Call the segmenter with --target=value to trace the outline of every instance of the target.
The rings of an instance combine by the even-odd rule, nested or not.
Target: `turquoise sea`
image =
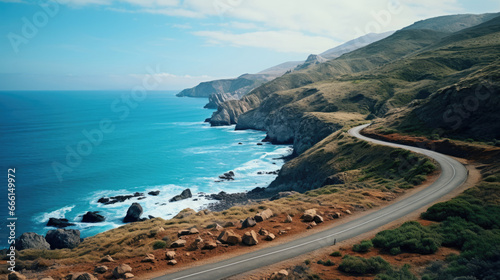
[[[6,245],[8,232],[6,225],[8,216],[7,201],[7,168],[16,168],[16,235],[29,231],[44,234],[51,228],[44,226],[50,217],[66,218],[77,224],[73,228],[81,230],[83,238],[122,225],[121,221],[131,203],[137,201],[144,207],[144,216],[169,218],[185,208],[201,209],[210,202],[199,193],[238,192],[266,186],[274,179],[276,175],[257,175],[258,171],[270,171],[279,169],[284,162],[279,158],[291,152],[291,147],[267,144],[257,145],[266,135],[262,131],[235,131],[233,127],[212,128],[202,121],[213,113],[203,108],[207,99],[175,98],[175,92],[154,91],[144,96],[134,96],[128,91],[31,91],[27,92],[0,92],[0,170],[4,172],[0,202],[1,243]],[[100,197],[131,194],[135,192],[144,192],[147,198],[140,201],[136,198],[112,205],[104,205],[96,202]],[[94,224],[80,223],[82,215],[88,211],[100,211],[106,218],[106,222]],[[193,198],[179,202],[169,203],[170,198],[186,188],[190,188],[193,193]],[[218,176],[230,170],[234,171],[236,180],[216,183]],[[160,189],[160,196],[149,196],[147,192]]]

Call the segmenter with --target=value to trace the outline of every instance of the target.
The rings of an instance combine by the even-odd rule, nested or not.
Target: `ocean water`
[[[6,244],[8,232],[6,227],[8,215],[7,202],[7,168],[16,168],[16,236],[28,231],[43,234],[51,228],[45,226],[50,217],[66,218],[77,224],[73,228],[80,229],[84,238],[121,225],[121,221],[132,202],[139,202],[144,208],[144,216],[170,218],[185,208],[201,209],[211,202],[204,197],[202,193],[239,192],[266,186],[274,179],[276,175],[257,175],[258,171],[270,171],[279,169],[284,162],[279,158],[291,152],[290,146],[268,145],[256,145],[266,135],[262,131],[235,131],[233,127],[212,128],[202,121],[211,115],[211,111],[202,108],[207,99],[177,98],[174,92],[151,92],[144,96],[133,96],[127,91],[37,91],[26,92],[0,92],[0,163],[4,181],[0,186],[2,190],[0,196],[0,244]],[[147,198],[142,200],[133,199],[111,205],[104,205],[96,202],[101,197],[131,194],[135,192],[144,192]],[[82,215],[88,211],[100,211],[106,218],[106,222],[93,224],[81,223]],[[168,203],[169,199],[189,187],[193,194],[193,198],[178,202]],[[236,172],[235,181],[216,183],[218,176],[230,170]],[[146,195],[151,190],[160,190],[160,196]]]

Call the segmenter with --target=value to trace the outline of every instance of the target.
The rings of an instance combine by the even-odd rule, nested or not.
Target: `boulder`
[[[197,228],[194,227],[189,230],[189,234],[192,234],[190,235],[195,234],[199,234],[199,232]]]
[[[122,278],[124,277],[126,273],[130,273],[132,272],[132,268],[129,265],[125,264],[120,264],[114,269],[112,273],[115,278]]]
[[[75,280],[99,280],[96,277],[89,273],[82,273],[78,275],[74,275],[73,278]]]
[[[274,234],[272,233],[270,233],[266,235],[265,238],[266,241],[271,241],[275,239],[276,238]]]
[[[130,279],[136,277],[131,273],[125,273],[123,277],[125,279]]]
[[[124,223],[127,223],[139,221],[141,216],[143,212],[143,210],[142,206],[138,203],[134,202],[129,208],[125,217],[123,220]]]
[[[303,221],[304,222],[312,222],[314,220],[314,216],[316,216],[316,210],[314,209],[310,209],[305,211],[301,218]]]
[[[247,232],[244,234],[242,239],[242,243],[249,246],[256,245],[258,244],[258,240],[257,235],[253,230],[249,232]]]
[[[60,228],[64,228],[69,226],[73,226],[76,224],[69,222],[69,220],[68,219],[60,218],[49,218],[49,221],[47,222],[47,226],[50,226]]]
[[[210,230],[215,231],[222,231],[224,228],[220,225],[216,223],[210,228],[213,228]]]
[[[230,227],[234,227],[235,225],[236,224],[232,221],[229,221],[224,224],[224,228]]]
[[[106,273],[108,271],[108,267],[106,266],[97,266],[94,270],[94,272],[101,274]]]
[[[345,213],[350,215],[351,214],[352,214],[350,210],[344,210]]]
[[[222,232],[221,233],[216,240],[218,240],[223,243],[233,245],[235,245],[241,242],[241,236],[237,234],[230,230],[226,230]]]
[[[211,250],[217,248],[217,243],[213,241],[209,241],[205,243],[203,249],[206,249]]]
[[[17,239],[16,244],[16,250],[33,249],[48,250],[50,249],[50,245],[46,240],[44,236],[31,232],[28,232],[24,233]]]
[[[170,260],[166,263],[169,265],[176,265],[177,263],[177,261],[175,260]]]
[[[292,223],[293,219],[290,215],[287,215],[285,221],[284,219],[284,223]]]
[[[336,212],[332,214],[332,218],[337,219],[341,217],[341,213],[340,212]]]
[[[230,172],[224,173],[225,174],[219,176],[219,179],[226,180],[234,180],[234,177],[235,175],[233,171],[228,171]]]
[[[192,194],[189,188],[187,189],[186,189],[179,195],[177,195],[170,199],[169,202],[174,202],[186,199],[192,197]]]
[[[317,224],[322,223],[324,221],[322,216],[318,215],[315,215],[313,221]]]
[[[82,223],[96,223],[105,221],[105,217],[102,215],[98,214],[99,212],[100,211],[91,212],[89,211],[84,215],[82,219]]]
[[[54,280],[52,277],[48,276],[46,277],[39,279],[41,280]]]
[[[183,236],[188,235],[190,234],[188,229],[183,229],[185,230],[179,230],[177,235],[179,236]]]
[[[154,191],[152,191],[148,192],[148,195],[154,196],[158,196],[160,193],[160,191],[158,190]]]
[[[186,243],[186,240],[180,239],[177,240],[170,245],[170,248],[176,248],[185,247]]]
[[[171,260],[175,259],[176,253],[175,251],[168,251],[165,253],[166,257],[167,260]]]
[[[114,259],[109,255],[107,255],[101,259],[100,262],[114,262]]]
[[[252,217],[248,217],[248,218],[244,220],[242,224],[242,228],[247,228],[252,227],[256,225],[256,220]]]
[[[263,236],[265,236],[269,234],[269,232],[263,228],[261,228],[258,233]]]
[[[155,260],[155,256],[152,254],[148,254],[140,261],[143,262],[148,262],[153,263],[157,260]]]
[[[23,275],[21,273],[17,272],[13,271],[15,272],[11,272],[8,276],[8,280],[26,280],[27,278]]]
[[[254,218],[256,222],[261,222],[270,218],[273,216],[273,213],[271,209],[267,209],[263,211],[262,212],[257,214]]]
[[[72,249],[78,246],[81,242],[80,237],[80,230],[56,229],[58,230],[51,230],[47,232],[45,239],[50,245],[51,249],[62,249],[67,248]]]

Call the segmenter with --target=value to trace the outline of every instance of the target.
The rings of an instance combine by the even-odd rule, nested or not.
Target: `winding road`
[[[212,280],[225,278],[279,262],[328,246],[334,245],[334,240],[339,242],[373,230],[407,215],[439,199],[461,185],[467,178],[467,170],[461,163],[445,155],[432,151],[414,147],[386,142],[369,138],[360,134],[361,130],[369,125],[368,124],[349,129],[349,134],[362,140],[376,144],[405,149],[425,155],[437,161],[441,168],[441,175],[433,184],[411,196],[347,223],[280,245],[266,248],[218,262],[187,269],[162,276],[153,280]]]

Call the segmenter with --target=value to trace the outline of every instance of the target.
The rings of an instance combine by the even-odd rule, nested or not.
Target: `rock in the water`
[[[81,242],[80,237],[80,230],[57,229],[58,230],[51,230],[47,232],[45,239],[50,245],[51,249],[62,249],[67,248],[72,249],[78,246]]]
[[[219,179],[230,181],[230,180],[234,180],[234,177],[235,175],[233,171],[228,171],[230,172],[224,173],[224,174],[219,176]]]
[[[261,222],[266,220],[272,217],[273,215],[273,213],[271,209],[267,209],[263,211],[262,212],[257,214],[254,218],[256,222]]]
[[[114,262],[114,259],[109,255],[107,255],[101,259],[100,262]]]
[[[82,273],[78,275],[76,276],[77,277],[73,276],[75,280],[97,280],[97,278],[91,274],[89,273]]]
[[[99,212],[100,211],[91,212],[89,211],[83,216],[82,221],[84,223],[96,223],[105,221],[105,217],[102,215],[98,214]]]
[[[143,210],[142,206],[138,203],[136,203],[134,202],[129,208],[125,217],[123,220],[123,222],[127,223],[139,221],[141,216],[143,212]]]
[[[170,248],[175,248],[184,247],[186,244],[186,240],[180,239],[177,240],[171,244]]]
[[[246,218],[242,224],[242,228],[246,228],[255,226],[256,225],[256,221],[255,218],[251,217]]]
[[[211,250],[217,248],[217,243],[213,241],[209,241],[205,243],[203,249],[206,249]]]
[[[108,267],[106,266],[97,266],[94,270],[94,272],[101,274],[106,273],[108,271]]]
[[[249,232],[246,232],[243,236],[242,241],[244,244],[249,246],[256,245],[258,244],[258,240],[257,235],[253,230]]]
[[[187,189],[186,189],[179,195],[177,195],[170,199],[169,202],[173,202],[182,200],[193,197],[192,196],[192,194],[189,188]]]
[[[44,236],[31,232],[26,232],[21,235],[16,242],[16,250],[33,249],[48,250],[50,249],[50,245],[46,240]]]
[[[160,191],[158,190],[154,191],[152,191],[148,192],[148,195],[154,196],[158,196],[160,193]]]
[[[47,226],[50,226],[60,228],[64,228],[69,226],[73,226],[76,224],[69,222],[69,220],[68,219],[60,218],[49,218],[49,221],[47,222]]]
[[[18,272],[11,272],[8,276],[8,280],[26,280],[27,278],[25,276]]]
[[[154,263],[155,261],[155,256],[152,254],[148,254],[140,261],[143,262],[147,262]]]
[[[235,245],[241,242],[241,236],[237,234],[230,230],[226,230],[222,232],[221,233],[216,240],[218,240],[223,243],[233,245]]]
[[[167,260],[171,260],[175,259],[176,253],[175,251],[168,251],[165,253],[166,257]]]
[[[125,264],[120,264],[114,269],[112,273],[115,278],[122,278],[124,277],[126,273],[130,273],[132,272],[132,268],[129,265]]]
[[[318,215],[315,215],[313,219],[313,221],[317,224],[322,223],[324,221],[322,216]]]

